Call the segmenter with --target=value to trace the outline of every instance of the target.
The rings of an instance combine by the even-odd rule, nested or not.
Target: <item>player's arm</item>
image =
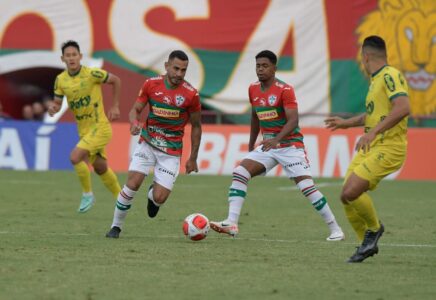
[[[186,163],[186,173],[188,174],[192,172],[198,172],[197,160],[201,139],[202,132],[201,123],[201,111],[190,112],[191,135],[191,153]]]
[[[250,152],[254,150],[254,148],[257,138],[259,134],[260,128],[259,120],[256,112],[254,108],[252,108],[251,124],[250,129],[250,137],[249,141],[248,148]]]
[[[327,128],[332,130],[333,131],[337,129],[346,129],[352,127],[364,126],[366,115],[366,113],[364,113],[347,119],[341,118],[337,116],[329,117],[324,120],[326,127]]]
[[[284,109],[287,121],[280,132],[273,138],[271,139],[265,140],[261,143],[262,145],[262,149],[263,151],[267,151],[271,149],[276,147],[279,143],[281,139],[288,135],[292,132],[297,128],[299,119],[298,116],[298,109],[296,108],[289,108],[285,107]]]
[[[141,129],[141,125],[139,121],[139,117],[140,115],[147,103],[143,102],[136,101],[133,106],[129,113],[130,129],[131,134],[133,135],[137,135],[139,134]]]
[[[63,99],[61,97],[55,96],[53,100],[49,105],[48,108],[48,112],[49,116],[53,117],[56,113],[60,111],[62,104]]]
[[[119,77],[113,74],[109,73],[107,79],[105,83],[112,85],[112,89],[113,103],[108,113],[108,117],[110,121],[116,120],[119,119],[120,115],[120,109],[119,109],[121,90],[121,81]]]
[[[405,95],[401,95],[392,100],[392,108],[390,112],[384,119],[368,132],[360,138],[356,146],[356,151],[359,151],[361,148],[365,152],[369,151],[371,142],[375,139],[378,134],[380,134],[393,127],[410,114],[409,98]]]

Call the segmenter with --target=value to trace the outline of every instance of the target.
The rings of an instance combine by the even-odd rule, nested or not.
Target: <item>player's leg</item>
[[[91,183],[91,177],[89,168],[87,162],[89,156],[89,152],[87,149],[79,148],[80,143],[73,149],[70,155],[70,160],[78,177],[82,189],[82,193],[81,202],[78,211],[82,213],[87,212],[92,206],[95,200],[92,190]]]
[[[92,161],[93,161],[92,164],[95,171],[99,176],[103,183],[106,187],[112,194],[116,199],[118,195],[121,190],[121,188],[116,175],[111,168],[109,168],[107,163],[106,156],[103,154],[98,153],[95,157]]]
[[[300,176],[294,177],[294,180],[300,190],[303,194],[309,201],[322,218],[329,228],[331,234],[325,239],[328,241],[340,241],[345,239],[345,236],[341,228],[338,224],[332,211],[324,195],[317,188],[311,176],[304,175]],[[303,171],[306,172],[307,168]]]
[[[228,203],[229,203],[228,217],[224,220],[219,222],[215,221],[210,222],[211,228],[217,232],[224,233],[234,236],[238,233],[238,224],[241,211],[247,192],[249,180],[253,177],[266,173],[276,165],[277,163],[269,154],[260,150],[260,148],[256,148],[255,150],[249,153],[233,171],[233,176],[231,185],[229,189]]]
[[[152,184],[150,185],[148,193],[148,198],[147,211],[150,218],[154,218],[157,214],[161,206],[165,203],[169,196],[176,180],[179,172],[180,164],[180,158],[178,157],[172,156],[155,149],[152,149],[156,157],[156,165],[154,171],[154,179]]]
[[[114,211],[113,219],[110,231],[106,235],[106,237],[113,238],[118,238],[121,231],[127,215],[133,203],[134,198],[142,183],[144,179],[147,175],[145,173],[134,171],[129,170],[128,175],[127,181],[119,193],[117,199]]]
[[[148,176],[151,166],[155,164],[155,159],[154,154],[150,151],[149,146],[145,143],[141,143],[136,145],[129,167],[127,182],[123,187],[118,195],[114,211],[114,214],[111,229],[106,235],[106,237],[113,238],[118,238],[128,212],[131,208],[134,198],[142,183],[145,177]]]

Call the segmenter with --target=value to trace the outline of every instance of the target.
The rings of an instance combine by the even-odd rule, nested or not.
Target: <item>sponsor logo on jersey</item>
[[[277,97],[276,95],[270,95],[268,98],[268,102],[270,106],[272,106],[276,103]]]
[[[268,110],[270,111],[257,112],[257,117],[258,115],[259,120],[266,120],[273,119],[278,117],[278,114],[276,110]]]
[[[152,106],[152,110],[155,115],[160,117],[169,118],[178,118],[180,114],[180,112],[179,110],[163,108]]]
[[[395,91],[395,83],[393,79],[389,74],[385,74],[384,77],[385,82],[387,87],[391,92]]]
[[[168,96],[164,96],[163,98],[163,102],[166,104],[170,105],[171,103],[171,98]]]
[[[259,100],[259,105],[261,106],[265,106],[266,104],[265,98],[264,100],[263,98]]]
[[[93,70],[92,72],[91,70],[91,75],[96,78],[102,78],[104,77],[104,73],[101,71],[97,70]]]
[[[181,106],[185,101],[185,98],[181,95],[176,95],[175,100],[176,98],[176,104],[177,106]]]
[[[191,85],[186,82],[184,82],[183,84],[183,88],[184,87],[189,90],[192,91],[194,91],[194,89]]]
[[[371,100],[366,106],[366,110],[367,114],[371,115],[373,113],[374,109],[374,102]]]
[[[90,104],[91,100],[91,98],[88,94],[87,96],[79,98],[78,100],[72,100],[69,104],[70,109],[73,110],[78,109],[82,107],[86,107]]]

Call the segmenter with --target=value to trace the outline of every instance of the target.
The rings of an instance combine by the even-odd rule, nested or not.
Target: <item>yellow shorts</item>
[[[368,153],[364,154],[363,151],[359,151],[353,159],[349,166],[345,178],[345,182],[351,173],[355,173],[359,177],[369,181],[369,189],[374,190],[382,179],[388,175],[400,169],[404,162],[406,157],[406,149],[393,151],[387,147],[373,147]]]
[[[76,147],[90,151],[89,152],[89,158],[91,165],[95,160],[97,155],[105,159],[107,159],[105,148],[110,141],[112,137],[112,129],[110,125],[106,126],[96,127],[90,130],[90,131],[80,138],[80,140]]]

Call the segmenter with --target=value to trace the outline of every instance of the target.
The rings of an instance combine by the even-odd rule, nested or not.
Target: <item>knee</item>
[[[359,196],[356,192],[349,188],[344,187],[341,193],[341,196],[340,196],[342,203],[346,204],[349,202],[353,201],[359,197]]]
[[[169,195],[166,193],[161,192],[163,191],[155,190],[153,188],[153,198],[155,202],[159,204],[163,204],[167,199]]]
[[[245,183],[249,183],[248,182],[251,178],[252,177],[250,172],[244,167],[240,165],[235,168],[234,167],[233,173],[233,177],[238,176],[242,176],[244,177],[239,179],[245,181]]]
[[[71,163],[74,165],[75,165],[81,162],[82,161],[81,158],[73,153],[71,153],[70,158]]]
[[[107,168],[108,169],[106,164],[98,163],[93,165],[94,169],[94,170],[98,175],[102,175],[107,172]]]

